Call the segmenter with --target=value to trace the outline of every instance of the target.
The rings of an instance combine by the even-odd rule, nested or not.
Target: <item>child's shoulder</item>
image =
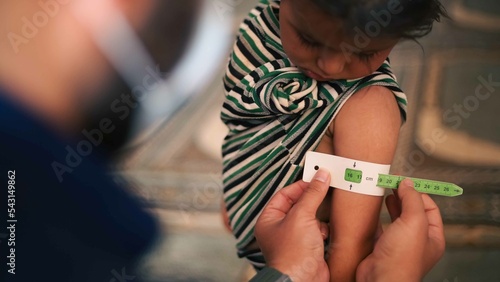
[[[277,0],[260,0],[258,5],[253,8],[245,18],[241,24],[239,30],[239,35],[246,33],[250,30],[257,33],[257,36],[262,35],[269,32],[275,34],[279,37],[279,10],[281,1]]]

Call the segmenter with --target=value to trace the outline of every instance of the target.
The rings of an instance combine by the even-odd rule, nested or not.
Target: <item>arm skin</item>
[[[401,118],[399,108],[392,92],[385,87],[377,86],[371,86],[363,89],[353,95],[345,104],[332,124],[330,129],[333,133],[333,152],[339,156],[356,159],[363,161],[385,164],[391,164],[394,155],[401,123]],[[356,268],[359,264],[373,249],[373,241],[378,225],[381,206],[383,197],[365,195],[334,189],[333,194],[330,215],[330,245],[328,262],[332,281],[355,281]]]

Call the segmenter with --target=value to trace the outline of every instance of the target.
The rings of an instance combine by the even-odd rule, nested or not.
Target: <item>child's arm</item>
[[[401,123],[400,112],[395,97],[389,89],[379,86],[372,86],[355,93],[345,104],[332,124],[330,129],[333,133],[333,152],[339,156],[383,164],[391,164],[394,155]],[[358,264],[372,251],[374,234],[377,230],[381,205],[383,198],[353,193],[346,191],[335,189],[333,193],[330,217],[330,231],[331,236],[328,262],[331,274],[331,281],[355,281],[355,275]]]

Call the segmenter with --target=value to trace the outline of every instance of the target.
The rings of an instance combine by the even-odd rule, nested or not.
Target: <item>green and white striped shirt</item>
[[[224,80],[225,93],[226,95],[221,114],[222,121],[230,128],[222,146],[223,160],[224,199],[239,251],[239,255],[247,257],[257,267],[264,267],[264,262],[258,250],[250,250],[246,247],[254,241],[254,225],[263,208],[276,191],[294,182],[301,177],[305,153],[316,148],[329,125],[348,98],[364,87],[374,85],[385,86],[393,92],[403,115],[405,118],[407,100],[390,69],[388,60],[375,72],[361,79],[319,82],[304,75],[287,57],[282,48],[278,18],[280,5],[280,1],[261,1],[260,5],[253,9],[241,25],[238,37],[231,53]]]

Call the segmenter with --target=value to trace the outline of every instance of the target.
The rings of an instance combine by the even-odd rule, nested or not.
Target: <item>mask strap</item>
[[[123,14],[114,7],[112,7],[112,1],[104,0],[84,0],[76,3],[73,12],[76,17],[87,29],[93,38],[96,45],[114,68],[131,88],[138,85],[142,85],[144,77],[148,76],[148,68],[155,69],[154,61],[130,24]],[[106,11],[99,13],[96,8],[104,5],[110,5]],[[97,3],[102,1],[104,3]]]
[[[142,42],[123,14],[115,8],[110,8],[111,14],[102,15],[96,19],[91,17],[97,12],[88,10],[103,5],[107,0],[85,0],[78,3],[74,12],[77,17],[89,30],[97,46],[134,92],[142,92],[138,100],[140,105],[134,114],[129,138],[132,142],[128,145],[136,145],[143,141],[163,123],[167,121],[195,95],[203,91],[213,78],[214,71],[223,63],[232,40],[232,13],[222,15],[217,13],[210,1],[201,1],[203,6],[187,49],[173,71],[169,75],[168,80],[159,72],[154,61]]]

